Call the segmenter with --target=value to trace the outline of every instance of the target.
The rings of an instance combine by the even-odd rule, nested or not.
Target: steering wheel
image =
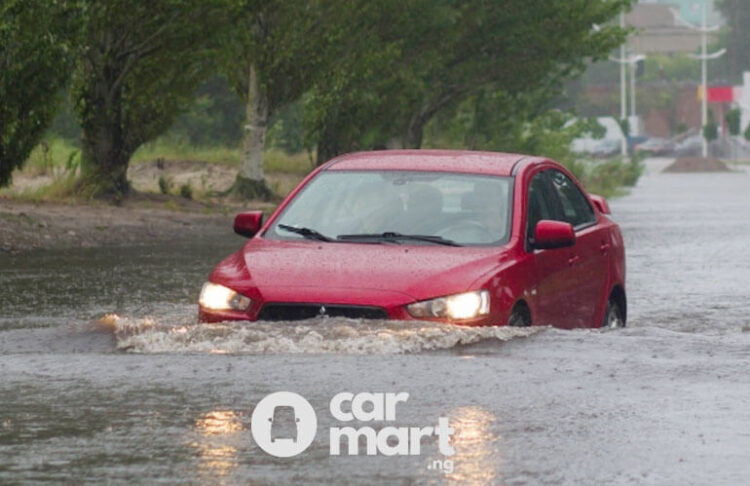
[[[459,242],[465,241],[469,241],[481,243],[488,243],[498,239],[483,225],[477,220],[462,220],[452,223],[436,232],[436,235],[441,237]]]

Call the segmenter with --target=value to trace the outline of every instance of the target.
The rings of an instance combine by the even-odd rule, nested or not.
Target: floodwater
[[[196,324],[196,293],[212,265],[243,242],[229,233],[158,246],[28,252],[0,257],[0,483],[43,482],[237,484],[526,484],[741,485],[750,483],[750,332],[750,173],[740,169],[728,174],[646,174],[629,196],[611,201],[614,216],[624,231],[628,255],[629,328],[619,331],[535,329],[468,329],[419,324],[360,322],[342,319],[286,324],[200,326]],[[330,455],[329,429],[353,424],[339,422],[329,411],[329,401],[340,392],[408,392],[391,421],[354,422],[355,427],[433,427],[445,416],[453,430],[454,456],[443,455],[435,436],[423,438],[419,455],[363,455]],[[284,460],[264,453],[255,443],[250,426],[254,406],[265,396],[276,391],[292,391],[308,399],[317,416],[317,435],[308,450]]]

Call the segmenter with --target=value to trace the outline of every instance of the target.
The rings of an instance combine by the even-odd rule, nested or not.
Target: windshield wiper
[[[310,228],[304,227],[300,227],[283,224],[278,224],[278,227],[284,230],[301,235],[302,236],[307,239],[330,242],[335,242],[336,240],[324,235],[316,230]]]
[[[338,235],[337,239],[342,241],[361,240],[386,240],[391,241],[404,240],[419,241],[431,243],[448,246],[463,246],[456,242],[439,236],[433,235],[404,234],[396,232],[392,232],[377,233],[347,234]]]

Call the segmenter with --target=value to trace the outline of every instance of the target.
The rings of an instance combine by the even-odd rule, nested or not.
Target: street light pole
[[[678,22],[691,29],[701,32],[701,55],[689,55],[695,59],[700,59],[702,63],[701,84],[702,103],[701,110],[702,151],[703,157],[708,157],[708,143],[703,130],[708,121],[708,112],[707,71],[707,61],[721,57],[726,52],[725,48],[711,54],[707,54],[707,33],[718,30],[719,26],[707,27],[707,12],[705,0],[704,0],[702,12],[702,25],[698,27],[685,20],[676,10],[670,9],[671,13]]]
[[[701,130],[704,131],[708,121],[708,104],[707,100],[708,96],[707,89],[707,51],[706,12],[706,5],[704,0],[702,12],[702,23],[701,32],[702,52],[701,56],[702,70],[702,107]],[[708,143],[704,133],[702,133],[702,154],[705,159],[708,155]]]
[[[630,105],[631,117],[635,122],[636,118],[636,71],[638,62],[645,60],[646,56],[641,54],[626,56],[624,46],[621,46],[621,58],[609,57],[611,61],[619,63],[621,67],[621,119],[627,119],[627,85],[625,73],[626,66],[630,65],[630,88],[631,92]],[[627,141],[623,138],[622,147],[622,154],[627,156]]]
[[[626,100],[627,96],[626,85],[626,67],[624,63],[620,63],[620,75],[621,97],[621,123],[624,123],[627,117]],[[627,145],[626,134],[623,133],[623,138],[621,142],[621,153],[623,157],[627,157]],[[625,26],[625,12],[621,10],[620,17],[620,28],[624,30]],[[625,60],[625,45],[623,42],[620,47],[620,59]]]
[[[634,120],[636,116],[636,79],[637,63],[640,59],[630,62],[631,88],[631,116]],[[632,133],[632,127],[631,129],[631,135]]]

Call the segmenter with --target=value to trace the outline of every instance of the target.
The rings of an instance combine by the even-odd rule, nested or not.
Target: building
[[[626,26],[634,28],[636,32],[629,38],[628,45],[632,53],[644,54],[682,54],[695,52],[701,48],[701,33],[682,24],[675,15],[677,11],[680,17],[697,26],[702,24],[702,4],[694,0],[681,0],[659,1],[653,0],[636,4],[626,16]],[[714,8],[712,0],[707,0],[707,25],[715,25],[723,23],[721,18]],[[708,39],[709,44],[715,40],[712,34]]]

